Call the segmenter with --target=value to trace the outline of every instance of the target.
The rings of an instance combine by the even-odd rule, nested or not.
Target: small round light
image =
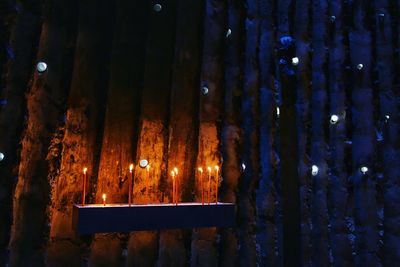
[[[201,90],[203,95],[207,95],[209,91],[208,87],[204,86],[203,86]]]
[[[38,62],[36,67],[38,72],[40,73],[44,73],[47,69],[47,64],[44,62]]]
[[[242,171],[245,171],[246,167],[246,166],[243,162],[241,165]]]
[[[318,175],[319,170],[318,166],[314,165],[312,165],[311,172],[312,176],[314,176]]]
[[[299,63],[299,58],[297,57],[293,57],[292,60],[292,64],[293,66],[297,66]]]
[[[0,153],[0,161],[3,161],[5,157],[5,156],[1,151]]]
[[[163,9],[162,8],[161,4],[155,4],[153,7],[153,8],[155,12],[159,12]]]
[[[385,115],[385,119],[388,120],[390,119],[390,115]]]
[[[276,114],[279,119],[280,113],[280,108],[278,107],[276,107]]]
[[[332,116],[331,114],[330,123],[332,124],[336,124],[339,120],[339,119],[338,115],[333,114]]]
[[[226,33],[226,38],[228,38],[232,33],[231,29],[228,29]]]
[[[357,65],[357,69],[360,70],[362,70],[364,66],[363,67],[363,63],[362,65],[361,63]]]
[[[360,169],[361,172],[364,176],[368,171],[368,167],[364,166],[363,165]]]
[[[336,16],[332,15],[331,17],[330,15],[330,20],[333,24],[336,20]]]
[[[139,162],[139,166],[142,168],[146,168],[149,163],[147,159],[141,159]]]

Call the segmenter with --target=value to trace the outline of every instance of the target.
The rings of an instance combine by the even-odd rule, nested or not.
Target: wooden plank
[[[147,18],[147,4],[143,1],[116,1],[116,19],[110,70],[110,79],[107,100],[107,105],[99,168],[96,197],[96,203],[101,203],[102,193],[106,194],[108,203],[120,203],[128,201],[129,165],[135,161],[135,156],[137,140],[138,115],[140,108],[140,93],[144,70],[146,29],[143,25]],[[124,242],[118,234],[112,235],[104,235],[100,234],[95,236],[91,246],[90,262],[95,266],[102,265],[115,266],[120,263]],[[107,255],[103,252],[107,250]]]
[[[133,203],[157,203],[168,200],[167,179],[169,178],[167,173],[168,126],[171,85],[171,75],[173,62],[175,39],[176,10],[177,0],[160,0],[156,2],[161,6],[161,10],[157,12],[154,8],[155,1],[144,1],[148,13],[146,29],[147,33],[146,41],[145,65],[141,103],[139,130],[136,154],[136,160],[147,159],[150,165],[149,174],[145,168],[136,167],[134,171],[135,182],[133,189]],[[154,266],[157,260],[159,232],[136,232],[131,234],[128,243],[127,266]]]
[[[154,230],[177,229],[207,227],[232,227],[235,223],[235,205],[232,203],[214,203],[202,205],[201,203],[181,203],[177,206],[172,204],[161,204],[133,205],[130,207],[126,204],[117,205],[115,204],[108,205],[96,204],[81,206],[83,205],[75,205],[73,216],[73,228],[80,234],[86,234],[110,232],[120,232],[139,231]]]
[[[167,175],[176,167],[179,169],[179,183],[177,195],[178,201],[193,201],[193,193],[195,182],[197,147],[198,124],[197,115],[199,99],[199,73],[201,53],[201,48],[203,0],[179,0],[177,3],[177,18],[176,27],[175,50],[171,87],[169,126],[168,157]],[[158,264],[162,266],[170,264],[180,266],[185,264],[190,256],[188,252],[185,248],[190,244],[190,239],[191,231],[165,231],[161,233],[159,245],[159,257]],[[171,192],[172,182],[171,177],[168,175],[166,192]],[[174,255],[172,260],[170,255]]]
[[[114,2],[107,2],[79,1],[79,23],[70,93],[68,99],[68,107],[65,125],[65,134],[62,143],[63,148],[59,175],[57,176],[53,185],[51,226],[47,254],[48,266],[79,266],[81,262],[81,243],[76,237],[71,227],[72,211],[72,203],[80,203],[82,195],[82,171],[85,165],[88,169],[88,179],[91,185],[96,182],[100,147],[104,116],[104,106],[109,73],[109,56],[111,48],[112,32],[114,21]]]

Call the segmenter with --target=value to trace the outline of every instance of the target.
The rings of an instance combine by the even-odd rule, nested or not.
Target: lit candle
[[[130,163],[129,169],[130,175],[129,179],[128,192],[128,203],[130,208],[132,200],[131,197],[132,199],[131,193],[132,195],[132,191],[133,175],[133,166],[135,165],[131,164]]]
[[[83,191],[82,196],[82,203],[83,207],[85,205],[85,201],[86,187],[87,172],[87,168],[85,167],[84,167],[83,172],[83,186],[82,193]]]
[[[208,191],[208,203],[210,204],[211,188],[211,176],[212,168],[210,167],[206,168],[208,169],[208,186],[209,190]]]
[[[150,177],[149,173],[150,169],[150,165],[148,164],[146,167],[147,175],[147,179],[146,183],[148,186],[147,185],[148,196],[150,200]]]
[[[175,172],[173,171],[171,171],[171,174],[173,182],[172,198],[172,202],[175,203]]]
[[[202,205],[204,205],[204,193],[203,178],[203,170],[200,166],[198,169],[198,170],[200,173],[200,185],[201,189],[202,201]]]
[[[179,186],[178,169],[177,167],[174,167],[175,179],[176,183],[175,181],[176,184],[175,189],[176,194],[175,192],[176,196],[175,201],[176,201],[176,205],[178,205],[179,200],[179,196],[178,194],[179,190]]]
[[[102,195],[103,203],[104,207],[106,204],[106,194],[104,193]]]
[[[216,179],[216,206],[218,203],[218,194],[219,178],[219,166],[215,166],[216,174],[215,181]]]

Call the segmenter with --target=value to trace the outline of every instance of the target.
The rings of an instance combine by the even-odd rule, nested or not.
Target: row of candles
[[[170,174],[172,179],[172,203],[178,206],[179,200],[179,193],[179,171],[177,167],[174,167]],[[132,202],[133,171],[134,165],[130,163],[129,170],[128,201],[128,205],[131,206]],[[204,181],[204,171],[202,167],[198,168],[200,184],[201,192],[202,206],[205,202]],[[211,181],[213,170],[214,169],[210,166],[207,167],[208,188],[207,201],[209,205],[211,202]],[[219,176],[219,166],[214,166],[215,176],[215,203],[218,204],[218,198]],[[82,200],[82,205],[85,205],[85,201],[87,177],[87,170],[86,166],[83,170],[83,177]],[[150,165],[146,165],[147,175],[147,181],[150,177],[149,170],[150,172]],[[106,206],[106,195],[104,192],[102,195],[103,205]]]

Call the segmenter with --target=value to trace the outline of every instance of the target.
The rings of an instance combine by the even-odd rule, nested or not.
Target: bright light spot
[[[292,60],[292,64],[293,66],[297,66],[299,63],[299,58],[297,57],[293,57]]]
[[[219,166],[216,166],[214,167],[216,171],[219,171]]]
[[[245,171],[246,167],[247,166],[243,163],[241,164],[242,170],[243,171]]]
[[[385,115],[385,119],[388,120],[390,119],[390,115]]]
[[[203,95],[207,95],[209,91],[208,87],[204,86],[202,88],[202,93]]]
[[[364,66],[362,65],[364,64],[358,64],[357,67],[358,70],[362,70]]]
[[[132,172],[134,167],[134,165],[132,164],[130,164],[129,169],[130,172]]]
[[[363,172],[361,173],[365,175],[368,171],[368,167],[364,166],[363,165],[360,169],[360,171]]]
[[[330,18],[331,22],[335,22],[336,18],[336,16],[332,15]]]
[[[199,167],[198,170],[200,173],[203,173],[203,168],[201,167]]]
[[[231,34],[232,33],[231,29],[228,29],[226,33],[226,38],[228,38]]]
[[[318,174],[319,170],[318,166],[314,165],[312,165],[311,172],[312,176],[316,176]]]
[[[176,167],[175,166],[173,170],[176,175],[178,175],[179,171],[178,173],[178,168]]]
[[[147,166],[149,163],[147,159],[143,159],[139,161],[139,166],[142,168],[148,167]]]
[[[47,64],[44,62],[38,62],[36,68],[37,66],[37,71],[40,73],[42,73],[46,71],[47,69]]]
[[[0,152],[0,161],[4,160],[5,156],[4,154]]]
[[[105,203],[106,200],[106,194],[102,194],[102,198]]]
[[[276,114],[279,119],[280,113],[280,108],[278,107],[276,107]]]
[[[332,124],[336,124],[339,120],[339,119],[338,115],[333,114],[332,116],[331,114],[330,123]]]
[[[161,4],[155,4],[153,7],[154,11],[159,12],[163,9],[162,8]]]
[[[87,172],[87,167],[84,167],[83,169],[83,173],[86,174]]]
[[[207,168],[208,172],[211,173],[212,169],[210,166],[208,167]]]

